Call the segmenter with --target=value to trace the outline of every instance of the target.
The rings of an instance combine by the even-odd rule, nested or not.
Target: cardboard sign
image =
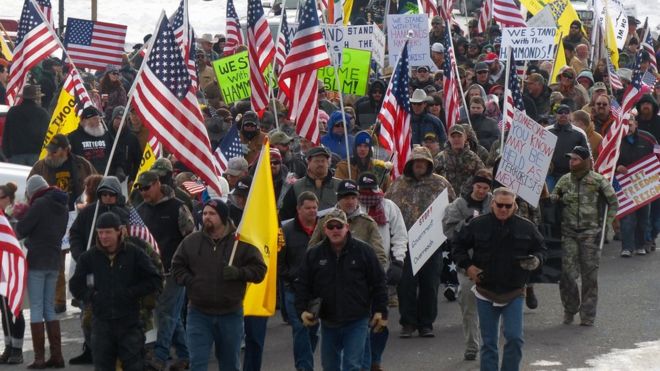
[[[431,204],[418,219],[408,232],[409,246],[409,252],[414,276],[425,263],[433,254],[443,244],[447,238],[443,232],[442,221],[446,208],[449,203],[447,190],[445,189]]]
[[[531,60],[553,60],[556,46],[555,37],[557,30],[555,27],[531,27],[523,28],[519,27],[513,28],[505,28],[502,29],[502,45],[500,59],[505,61],[506,57],[506,47],[511,46],[514,57],[516,61]]]
[[[430,57],[428,15],[424,14],[406,14],[404,15],[388,15],[387,21],[389,61],[390,66],[395,66],[399,58],[403,46],[408,37],[409,32],[412,31],[412,36],[409,40],[408,48],[409,58],[409,64],[411,67],[424,65],[431,66],[434,64]]]
[[[495,178],[499,182],[510,188],[532,206],[537,208],[540,195],[544,185],[547,173],[554,151],[557,137],[525,114],[514,107],[510,107],[514,114],[513,123],[502,151],[502,158]]]
[[[537,13],[526,22],[528,27],[556,27],[556,21],[549,6],[545,6],[542,10]]]
[[[225,101],[228,104],[244,99],[249,98],[251,94],[250,82],[249,81],[250,77],[248,51],[244,51],[230,56],[213,61],[213,67],[216,74],[217,80]]]
[[[617,211],[617,218],[620,218],[633,212],[643,206],[660,198],[660,162],[656,154],[652,153],[634,164],[628,167],[628,173],[615,175],[614,187],[616,191],[619,207]]]
[[[342,93],[362,96],[366,95],[371,61],[371,55],[370,51],[347,48],[343,48],[343,63],[338,72]],[[323,82],[326,89],[332,91],[339,91],[339,85],[337,82],[334,67],[328,66],[318,70],[318,78]]]

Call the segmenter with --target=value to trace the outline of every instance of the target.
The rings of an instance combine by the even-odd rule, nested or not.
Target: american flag
[[[65,44],[68,54],[72,61],[79,67],[100,70],[106,69],[106,65],[121,66],[127,28],[127,26],[116,24],[72,18],[68,18]]]
[[[493,0],[493,19],[503,27],[525,27],[527,26],[525,21],[521,14],[520,8],[515,4],[514,0]]]
[[[23,294],[25,290],[27,277],[27,263],[25,255],[21,248],[14,232],[3,210],[0,210],[0,295],[7,298],[9,307],[14,315],[18,315],[22,307],[23,301]]]
[[[275,48],[271,32],[262,8],[261,0],[248,0],[248,13],[247,17],[248,21],[248,45],[250,72],[251,100],[252,109],[256,112],[260,112],[267,108],[269,92],[268,82],[264,76],[264,72],[268,66],[273,61],[275,53]]]
[[[659,193],[643,202],[628,196],[628,194],[623,190],[631,185],[633,179],[641,177],[645,179],[652,179],[660,176],[660,162],[655,154],[650,154],[628,168],[627,174],[616,174],[613,182],[613,186],[616,192],[619,205],[617,212],[617,218],[620,218],[651,202],[660,197]],[[633,188],[631,193],[636,193]]]
[[[13,60],[6,87],[7,101],[10,105],[14,105],[17,94],[21,92],[26,80],[29,71],[43,60],[47,58],[59,48],[59,43],[57,37],[52,31],[42,17],[41,13],[37,9],[33,0],[25,0],[18,26],[18,32],[14,50]]]
[[[438,12],[438,8],[435,2],[435,0],[421,0],[422,10],[424,14],[428,14],[430,19],[431,18],[440,15]],[[449,13],[451,14],[451,10]]]
[[[608,70],[608,74],[610,85],[613,93],[614,92],[618,90],[623,89],[624,86],[613,65],[611,59],[608,54],[608,56],[606,59]]]
[[[89,106],[92,106],[93,104],[85,88],[82,80],[76,68],[69,66],[71,67],[64,81],[62,89],[66,90],[71,96],[75,97],[77,114],[80,115],[83,109]]]
[[[445,46],[445,55],[443,69],[444,74],[443,81],[443,93],[445,97],[445,121],[447,132],[453,125],[457,124],[460,118],[460,99],[461,101],[459,90],[460,79],[456,74],[456,62],[454,54],[453,45],[451,38],[451,32],[448,20],[445,25],[443,43]]]
[[[223,55],[227,56],[234,54],[238,46],[244,44],[244,38],[242,32],[238,15],[236,11],[232,0],[228,0],[227,6],[226,17],[226,40],[223,51]]]
[[[284,92],[290,102],[289,113],[291,119],[296,119],[296,134],[306,138],[315,144],[319,144],[319,134],[317,117],[318,113],[318,90],[317,69],[331,64],[322,32],[320,26],[314,0],[307,0],[298,14],[299,27],[292,42],[291,48],[279,77],[279,86]]]
[[[508,50],[507,62],[509,66],[509,79],[508,84],[505,89],[504,105],[509,107],[504,107],[505,116],[502,120],[502,125],[500,125],[500,129],[508,130],[513,122],[514,113],[511,107],[514,107],[520,111],[525,113],[525,109],[517,71],[516,62],[512,50]]]
[[[145,224],[134,207],[129,207],[129,225],[128,232],[129,236],[135,237],[145,241],[151,245],[154,250],[160,254],[158,243]]]
[[[191,195],[196,195],[204,191],[206,188],[204,185],[199,183],[195,181],[186,181],[182,183],[183,188]]]
[[[343,7],[342,5],[343,1],[339,0],[330,0],[328,4],[327,19],[327,23],[337,25],[343,25]],[[423,2],[426,0],[421,0]]]
[[[614,173],[619,155],[619,149],[622,138],[626,136],[629,128],[628,121],[624,119],[621,108],[617,101],[613,99],[611,105],[611,110],[614,117],[614,121],[603,138],[599,146],[598,152],[599,154],[595,162],[594,167],[595,171],[610,179]]]
[[[159,21],[156,34],[151,38],[151,45],[141,72],[136,78],[133,94],[136,113],[163,145],[194,173],[199,176],[217,192],[221,193],[218,173],[212,161],[212,153],[203,118],[188,70],[167,19],[162,15]]]
[[[50,0],[36,0],[37,5],[43,14],[45,18],[48,23],[53,24],[52,6]]]
[[[150,147],[156,158],[157,159],[161,157],[162,157],[162,146],[161,146],[159,141],[158,140],[154,135],[150,135],[147,142]]]
[[[482,33],[486,32],[488,24],[492,17],[492,7],[491,0],[483,0],[483,2],[479,14],[478,22],[477,27],[477,32]]]
[[[643,73],[639,70],[641,62],[642,50],[637,53],[635,65],[633,69],[633,77],[631,83],[627,88],[622,99],[622,112],[628,112],[633,108],[642,95],[651,91],[651,87],[655,84],[656,77],[647,71]]]
[[[175,38],[182,51],[184,60],[186,63],[194,88],[197,88],[198,84],[197,71],[195,61],[195,38],[194,31],[189,23],[187,0],[182,0],[170,23],[175,35]]]
[[[644,30],[645,32],[645,37],[642,38],[641,46],[643,50],[647,51],[650,57],[651,62],[650,63],[651,67],[654,71],[658,72],[658,68],[655,50],[652,37],[650,28],[648,24],[648,17],[645,22]]]
[[[291,47],[291,43],[289,37],[289,29],[287,20],[286,9],[282,9],[282,17],[280,31],[278,35],[276,52],[275,59],[275,71],[280,74]],[[283,89],[278,89],[278,94],[277,98],[285,107],[289,107],[290,105],[288,98]]]
[[[214,156],[219,165],[222,174],[227,168],[228,162],[231,158],[243,156],[242,144],[241,143],[239,133],[236,125],[232,125],[231,129],[227,133],[214,152]]]
[[[386,149],[396,155],[393,158],[393,176],[397,177],[401,175],[410,152],[411,142],[411,129],[410,122],[412,114],[410,101],[409,84],[409,79],[408,40],[404,45],[400,56],[384,97],[380,112],[378,114],[378,119],[381,124],[379,139],[380,144]]]

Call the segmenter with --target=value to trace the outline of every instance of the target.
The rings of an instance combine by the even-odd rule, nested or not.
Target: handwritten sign
[[[514,114],[513,123],[502,151],[502,158],[496,176],[497,181],[512,189],[515,193],[534,207],[538,206],[539,197],[543,188],[556,143],[557,137],[525,114],[511,106]]]
[[[418,219],[408,232],[409,246],[409,254],[411,259],[413,276],[415,275],[439,247],[444,243],[447,238],[444,233],[441,221],[444,215],[445,210],[449,203],[447,190],[445,189],[431,204]]]
[[[244,51],[215,61],[213,63],[213,67],[216,74],[218,83],[223,95],[225,102],[229,104],[239,100],[249,98],[251,94],[251,90],[249,80],[249,65],[248,52]]]
[[[342,93],[362,96],[366,95],[367,86],[369,75],[371,59],[370,51],[347,48],[343,48],[343,63],[338,72]],[[318,70],[318,78],[323,82],[326,89],[332,91],[339,91],[339,85],[337,82],[334,67],[328,66]]]
[[[628,167],[628,173],[624,174],[616,174],[615,179],[614,186],[619,204],[619,208],[617,211],[617,218],[620,218],[633,212],[643,206],[660,198],[660,162],[655,154],[650,154],[634,164]]]
[[[548,27],[506,28],[502,28],[502,45],[500,59],[506,59],[506,47],[511,46],[514,57],[517,61],[528,60],[553,60],[555,49],[557,46],[555,42],[555,37],[557,30],[555,27]]]
[[[409,41],[408,45],[409,61],[410,66],[433,65],[433,61],[430,59],[428,14],[405,14],[403,15],[388,15],[387,22],[387,28],[389,59],[389,64],[395,66],[399,58],[403,46],[407,38],[409,31],[412,31],[412,36]]]

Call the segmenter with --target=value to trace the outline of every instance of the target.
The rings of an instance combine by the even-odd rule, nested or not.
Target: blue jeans
[[[58,274],[58,270],[28,270],[27,285],[30,304],[30,323],[38,323],[58,320],[54,309],[55,291]]]
[[[262,360],[268,317],[244,316],[245,340],[245,347],[243,367],[243,371],[259,371],[261,368]]]
[[[647,240],[653,243],[657,237],[658,233],[660,233],[660,198],[651,203],[650,209],[650,213],[649,224],[650,224],[649,233]]]
[[[322,344],[321,349],[321,354],[322,366],[324,371],[359,371],[361,368],[365,347],[365,343],[368,337],[368,318],[365,318],[347,323],[340,327],[329,327],[321,323]]]
[[[646,235],[649,218],[650,206],[648,204],[629,214],[620,219],[620,233],[622,245],[622,250],[627,250],[632,252],[634,250],[643,248],[646,240]]]
[[[389,336],[389,331],[386,326],[381,332],[376,333],[370,330],[369,331],[369,335],[365,343],[365,347],[362,364],[362,370],[370,370],[373,365],[381,365],[383,355]]]
[[[184,302],[185,292],[184,287],[176,284],[171,276],[167,276],[165,280],[163,291],[159,296],[155,310],[158,325],[157,338],[154,348],[154,353],[157,358],[162,361],[167,361],[170,355],[170,346],[173,345],[176,349],[178,359],[189,359],[189,354],[188,347],[186,343],[186,336],[182,322],[182,310]]]
[[[210,357],[211,346],[215,343],[215,355],[218,362],[218,369],[224,371],[240,371],[240,358],[241,342],[244,331],[242,310],[222,315],[207,315],[189,306],[187,318],[187,336],[190,347],[190,371],[207,371]]]
[[[300,317],[296,315],[295,302],[295,295],[293,291],[285,289],[284,293],[285,305],[291,327],[292,327],[293,343],[294,362],[296,370],[304,370],[309,371],[314,370],[314,354],[318,341],[318,332],[319,326],[318,324],[309,328],[303,326]]]
[[[483,343],[480,351],[481,371],[518,371],[522,356],[523,336],[523,308],[524,298],[520,296],[510,302],[505,307],[493,306],[491,302],[483,300],[477,298],[477,305],[481,335]],[[503,325],[503,331],[506,342],[504,348],[501,368],[498,368],[499,359],[498,351],[499,327],[500,317],[502,317]]]

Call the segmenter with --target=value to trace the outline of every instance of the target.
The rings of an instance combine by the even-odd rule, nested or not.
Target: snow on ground
[[[613,349],[610,353],[599,355],[592,359],[585,361],[591,368],[576,368],[568,369],[571,371],[608,371],[631,370],[645,370],[649,371],[656,370],[660,370],[660,365],[658,362],[658,355],[660,351],[660,341],[649,341],[635,344],[637,348],[631,349]]]

